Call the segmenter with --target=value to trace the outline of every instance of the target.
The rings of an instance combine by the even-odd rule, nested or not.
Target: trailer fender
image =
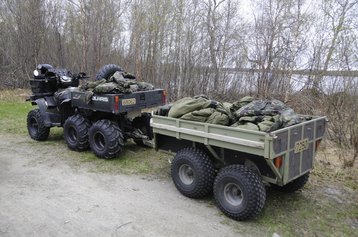
[[[40,113],[44,120],[44,123],[46,127],[51,127],[52,124],[49,116],[47,112],[46,113],[48,106],[48,105],[45,99],[43,98],[39,98],[41,99],[36,99],[35,102],[38,106],[39,107]]]

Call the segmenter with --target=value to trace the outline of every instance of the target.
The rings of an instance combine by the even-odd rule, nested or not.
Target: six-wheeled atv
[[[154,107],[165,104],[165,91],[159,89],[143,91],[139,91],[127,94],[92,94],[88,99],[88,92],[79,89],[79,79],[88,78],[85,73],[72,74],[71,72],[65,69],[57,69],[47,64],[40,64],[34,72],[34,79],[30,80],[30,83],[33,94],[28,100],[34,105],[39,107],[29,112],[27,119],[27,126],[30,137],[35,140],[42,141],[48,139],[50,128],[55,126],[64,128],[64,137],[69,149],[81,151],[90,148],[98,157],[105,158],[112,158],[118,155],[121,151],[125,140],[131,138],[138,144],[145,144],[148,140],[152,139],[152,131],[150,127],[150,113],[142,113],[143,109]],[[116,72],[122,70],[119,66],[111,64],[105,66],[100,69],[95,80],[108,79]]]

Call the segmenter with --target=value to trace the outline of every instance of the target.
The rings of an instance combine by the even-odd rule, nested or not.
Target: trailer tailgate
[[[283,174],[283,183],[287,183],[296,178],[309,171],[313,168],[314,158],[316,154],[317,147],[323,138],[325,131],[326,121],[326,117],[316,117],[311,120],[292,126],[269,133],[273,138],[270,147],[270,159],[273,159],[277,157],[283,157],[283,165],[280,169],[280,173]]]

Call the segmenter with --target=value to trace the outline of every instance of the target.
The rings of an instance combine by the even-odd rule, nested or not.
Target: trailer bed
[[[198,144],[202,144],[212,151],[212,147],[217,147],[222,150],[215,156],[225,156],[225,154],[233,154],[235,153],[226,151],[233,151],[240,152],[235,154],[246,154],[265,158],[268,164],[273,170],[276,176],[282,178],[273,182],[286,183],[311,170],[313,166],[313,161],[315,156],[317,145],[322,139],[325,131],[326,117],[314,117],[310,120],[299,124],[284,128],[268,133],[237,128],[172,118],[168,117],[153,115],[151,126],[153,127],[155,148],[175,152],[177,147],[180,147],[179,141],[186,141]],[[273,160],[278,157],[284,157],[284,162],[281,170],[275,169]],[[164,143],[174,137],[178,141],[176,145],[169,146]]]

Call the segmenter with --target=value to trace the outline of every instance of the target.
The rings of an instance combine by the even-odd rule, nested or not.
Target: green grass
[[[26,134],[27,132],[26,124],[27,114],[33,107],[30,103],[22,102],[8,102],[0,101],[0,133],[22,134]]]
[[[284,236],[357,236],[358,222],[358,178],[358,172],[356,168],[348,169],[331,169],[324,165],[317,163],[309,182],[302,192],[291,194],[283,194],[268,188],[266,205],[262,213],[252,221],[239,222],[223,217],[223,223],[232,226],[237,233],[245,236],[259,234],[258,229],[267,233],[270,237],[275,233]],[[170,170],[168,160],[169,156],[149,148],[140,147],[131,142],[127,142],[121,155],[117,158],[110,160],[98,159],[91,151],[77,152],[69,150],[64,142],[62,128],[52,128],[49,139],[44,142],[38,142],[28,139],[19,141],[19,145],[30,145],[35,152],[41,152],[41,156],[36,162],[47,162],[53,158],[64,160],[74,169],[86,168],[91,172],[97,172],[113,174],[138,174],[156,178],[168,178]],[[24,136],[28,138],[26,126],[26,118],[28,111],[34,108],[30,103],[8,99],[0,101],[0,136]],[[213,197],[203,200],[210,209],[214,206]],[[329,189],[336,190],[339,194],[330,194]],[[51,160],[53,166],[57,164],[56,160]],[[221,212],[217,211],[218,215],[224,216]],[[46,157],[46,154],[51,154],[51,158]]]
[[[111,173],[115,174],[118,173],[133,174],[137,174],[154,175],[159,178],[164,178],[168,177],[169,164],[167,155],[159,152],[157,152],[153,149],[144,147],[139,147],[134,142],[128,141],[125,145],[122,152],[118,158],[108,160],[102,159],[98,159],[91,151],[79,152],[70,152],[77,157],[77,164],[80,165],[86,163],[89,165],[90,171],[94,172]]]
[[[357,211],[358,205],[355,201],[356,196],[345,193],[342,202],[336,200],[335,198],[328,195],[324,192],[325,187],[308,184],[303,191],[291,194],[283,194],[274,190],[268,190],[266,206],[264,210],[257,219],[257,223],[266,227],[269,232],[268,236],[271,236],[275,232],[282,236],[354,236],[355,230],[350,226],[350,222],[354,221],[357,216]]]

